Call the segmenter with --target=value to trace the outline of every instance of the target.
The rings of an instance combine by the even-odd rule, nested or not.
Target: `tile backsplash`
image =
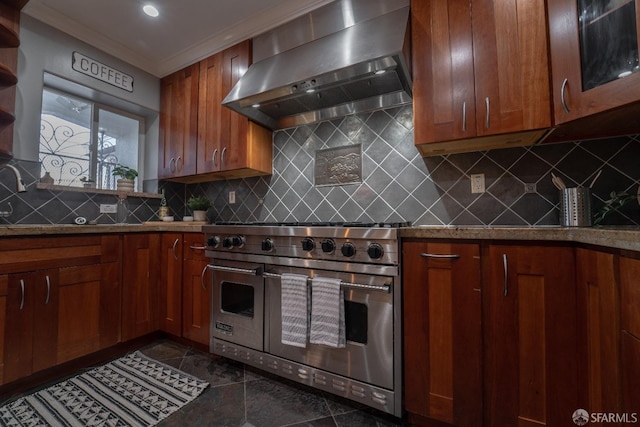
[[[413,116],[410,106],[348,116],[341,119],[274,132],[273,175],[269,176],[188,185],[162,181],[159,186],[165,189],[171,210],[178,219],[187,213],[184,200],[192,194],[206,194],[214,204],[208,213],[210,221],[264,221],[268,222],[297,221],[355,221],[370,222],[409,221],[415,225],[507,225],[538,226],[559,224],[559,193],[550,180],[552,172],[561,177],[568,186],[589,185],[599,170],[603,171],[593,187],[593,212],[601,208],[613,190],[636,194],[640,183],[640,135],[632,135],[596,140],[551,144],[422,158],[413,144]],[[112,195],[48,191],[34,188],[39,176],[38,162],[13,161],[14,165],[20,169],[29,192],[16,194],[13,174],[0,168],[0,212],[6,211],[9,202],[15,212],[9,217],[0,217],[0,223],[71,223],[76,216],[98,219],[100,223],[114,223],[113,215],[99,216],[99,203],[116,203]],[[314,186],[315,151],[360,144],[362,152],[362,182],[344,185]],[[131,222],[154,220],[160,201],[156,199],[130,198]],[[604,224],[640,224],[640,207],[635,200],[607,217]],[[486,193],[471,194],[470,174],[485,174]],[[235,192],[236,204],[228,203],[230,190]],[[525,192],[525,184],[536,184],[533,192]]]

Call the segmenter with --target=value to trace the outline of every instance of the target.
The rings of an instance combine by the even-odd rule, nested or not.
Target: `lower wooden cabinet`
[[[183,288],[182,337],[209,346],[210,334],[211,287],[207,266],[209,260],[204,253],[204,235],[200,233],[184,234]]]
[[[622,388],[622,413],[636,413],[636,418],[640,419],[640,254],[635,253],[631,256],[621,256],[619,262],[621,317],[621,366]]]
[[[578,341],[574,249],[570,247],[543,245],[489,245],[483,290],[483,304],[484,426],[572,426],[571,414],[578,408]]]
[[[117,234],[104,236],[13,238],[3,239],[0,254],[0,354],[1,383],[7,383],[25,377],[42,370],[111,346],[120,341],[121,241]]]
[[[158,264],[160,249],[160,234],[156,233],[124,234],[123,253],[122,301],[122,340],[125,341],[145,335],[159,329],[159,286],[160,271]]]
[[[170,334],[177,336],[181,336],[182,330],[182,290],[183,268],[183,233],[164,233],[161,238],[160,269],[160,281],[161,287],[159,311],[160,309],[160,329]]]
[[[403,243],[404,359],[405,408],[409,413],[409,421],[417,423],[427,418],[459,426],[477,426],[482,418],[482,378],[481,291],[480,246],[476,244],[412,241]]]

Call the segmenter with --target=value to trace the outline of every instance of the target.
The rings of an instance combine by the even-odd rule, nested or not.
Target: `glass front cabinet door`
[[[638,58],[639,32],[638,20],[640,16],[636,0],[548,0],[554,107],[556,125],[565,122],[622,106],[640,100],[640,66]]]

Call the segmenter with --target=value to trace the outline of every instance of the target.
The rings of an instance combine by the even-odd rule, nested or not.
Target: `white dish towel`
[[[342,280],[333,278],[315,277],[312,281],[311,318],[310,339],[310,343],[317,344],[321,344],[336,348],[341,348],[346,346],[345,329],[344,295],[340,285]]]
[[[308,277],[303,275],[287,273],[283,273],[281,277],[281,342],[284,344],[298,347],[305,348],[308,334],[308,305],[307,301],[308,289],[307,283]]]

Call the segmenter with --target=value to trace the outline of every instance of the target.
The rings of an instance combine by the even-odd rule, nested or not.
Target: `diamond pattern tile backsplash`
[[[597,172],[603,170],[593,187],[593,211],[598,212],[613,191],[637,194],[640,181],[640,135],[633,135],[588,141],[581,141],[422,158],[413,145],[413,120],[411,106],[349,116],[341,119],[274,132],[273,175],[269,176],[188,185],[170,182],[144,182],[153,192],[158,185],[166,191],[169,206],[178,220],[188,212],[184,202],[191,194],[206,194],[214,204],[208,213],[210,221],[255,221],[276,222],[313,221],[410,222],[415,225],[496,225],[546,226],[559,224],[559,192],[552,184],[551,173],[560,176],[568,186],[590,185]],[[115,203],[115,196],[42,190],[34,189],[40,173],[38,163],[15,161],[30,191],[15,194],[15,181],[10,171],[0,169],[0,212],[7,211],[9,201],[15,213],[5,218],[0,215],[0,223],[70,223],[78,215],[97,219],[99,203]],[[360,143],[362,152],[362,183],[314,187],[314,160],[316,151]],[[159,205],[159,199],[130,198],[131,222],[153,220]],[[620,210],[607,216],[604,224],[640,225],[640,207],[635,198]],[[485,174],[486,193],[471,194],[470,174]],[[113,215],[99,217],[99,223],[114,223]],[[228,204],[229,191],[235,191],[236,204]],[[534,192],[525,192],[525,184],[535,184]]]

